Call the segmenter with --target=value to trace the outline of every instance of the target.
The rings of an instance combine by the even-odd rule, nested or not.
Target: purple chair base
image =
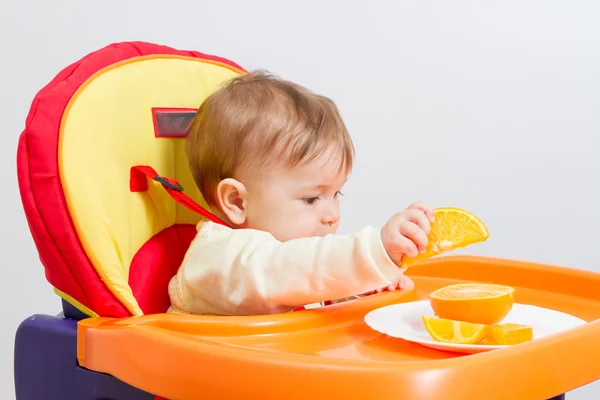
[[[88,370],[78,366],[76,352],[77,339],[76,334],[77,321],[60,316],[35,315],[22,322],[17,331],[15,342],[14,372],[16,396],[16,400],[154,400],[155,396],[140,390],[120,381],[112,376]]]

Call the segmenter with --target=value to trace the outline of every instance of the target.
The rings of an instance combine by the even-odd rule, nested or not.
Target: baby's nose
[[[339,221],[339,213],[337,212],[333,212],[326,215],[322,218],[322,223],[325,225],[331,226],[337,224]]]

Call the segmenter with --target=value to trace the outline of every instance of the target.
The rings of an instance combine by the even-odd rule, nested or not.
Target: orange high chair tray
[[[388,396],[405,399],[548,399],[600,378],[600,341],[600,323],[596,321],[568,331],[520,345],[473,355],[464,355],[434,350],[378,333],[365,325],[362,317],[371,310],[388,304],[426,298],[430,292],[442,286],[458,282],[473,281],[511,285],[516,288],[516,302],[554,309],[592,321],[600,316],[600,274],[557,267],[512,261],[474,257],[445,257],[408,269],[416,288],[405,293],[386,293],[328,307],[281,315],[250,317],[203,317],[162,314],[124,319],[91,319],[80,322],[78,355],[80,363],[94,370],[110,373],[123,380],[171,399],[218,398],[384,398]]]
[[[231,398],[242,399],[366,398],[439,399],[549,399],[600,378],[600,324],[600,274],[566,268],[478,257],[447,257],[430,260],[407,270],[416,285],[409,290],[379,294],[318,309],[257,317],[207,317],[164,314],[170,305],[166,286],[179,267],[200,218],[193,204],[205,204],[191,177],[184,150],[186,130],[203,100],[226,81],[245,72],[239,65],[220,57],[141,42],[116,43],[89,54],[63,70],[35,96],[19,144],[17,160],[19,184],[25,214],[47,278],[66,305],[79,311],[56,317],[31,317],[20,326],[15,343],[15,379],[18,399],[95,400],[99,398],[147,399],[157,395],[171,400]],[[516,288],[516,301],[569,313],[588,322],[577,328],[508,348],[470,355],[439,351],[381,334],[364,324],[365,314],[382,306],[424,299],[432,290],[452,283],[470,281],[506,284]]]

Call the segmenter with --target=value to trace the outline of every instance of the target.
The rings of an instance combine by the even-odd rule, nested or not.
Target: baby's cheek
[[[319,233],[314,225],[309,222],[308,218],[303,220],[297,221],[294,229],[296,237],[310,237],[318,235]]]
[[[288,220],[290,221],[289,228],[290,232],[297,238],[311,237],[319,234],[316,224],[314,224],[310,214],[308,213],[304,213],[302,214],[298,214]]]

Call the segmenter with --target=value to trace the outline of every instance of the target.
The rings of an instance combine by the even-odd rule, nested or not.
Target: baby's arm
[[[172,285],[176,285],[177,298],[174,304],[181,303],[180,307],[191,313],[206,312],[229,315],[254,315],[289,311],[303,305],[320,301],[347,297],[385,287],[401,275],[402,271],[389,257],[382,243],[380,229],[366,228],[353,235],[334,235],[297,239],[281,243],[268,233],[251,229],[225,230],[194,241]]]

